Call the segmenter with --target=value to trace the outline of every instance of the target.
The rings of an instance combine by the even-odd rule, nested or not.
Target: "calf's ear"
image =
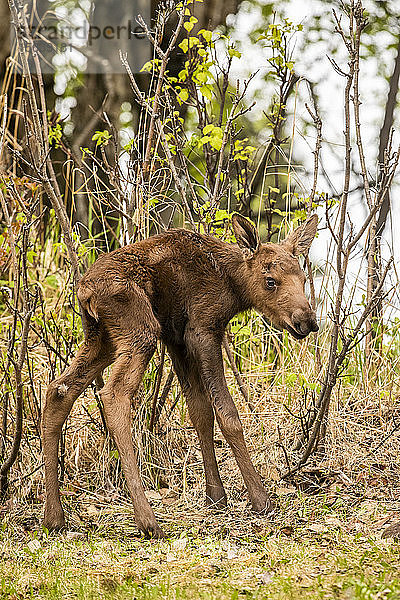
[[[317,215],[315,214],[307,218],[307,220],[294,231],[290,234],[287,237],[282,243],[294,256],[298,256],[307,252],[311,245],[317,231],[318,219]]]
[[[238,213],[234,213],[232,217],[232,223],[233,229],[237,242],[245,257],[248,258],[257,252],[260,246],[260,241],[258,233],[253,223],[249,220]]]

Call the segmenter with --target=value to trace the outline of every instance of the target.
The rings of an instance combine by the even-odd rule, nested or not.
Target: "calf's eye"
[[[271,277],[267,277],[266,282],[266,287],[271,290],[275,288],[276,287],[276,283],[275,279]]]

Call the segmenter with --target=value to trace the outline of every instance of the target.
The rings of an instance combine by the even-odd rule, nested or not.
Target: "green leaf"
[[[209,142],[212,147],[217,150],[220,150],[222,146],[222,138],[216,137],[214,137],[210,139],[210,142]]]
[[[216,127],[212,124],[207,124],[203,129],[203,134],[207,134],[214,130],[214,127]]]
[[[190,36],[192,37],[186,38],[177,46],[181,48],[184,53],[187,53],[189,48],[192,48],[200,44],[200,40],[196,37],[194,36]]]
[[[194,26],[198,21],[197,17],[191,16],[189,20],[190,21],[185,22],[183,26],[189,33],[193,28]],[[190,11],[188,11],[189,13],[190,15]],[[187,14],[186,12],[185,14]]]
[[[202,29],[198,32],[208,44],[209,43],[210,43],[212,39],[212,31],[203,29]]]
[[[218,137],[222,138],[223,132],[221,128],[222,127],[214,126],[213,131],[213,135]]]
[[[229,47],[228,49],[228,53],[230,57],[234,57],[241,58],[241,53],[239,51],[232,47]]]
[[[188,91],[188,90],[184,88],[179,92],[178,97],[178,98],[181,102],[185,102],[187,101],[189,96]]]
[[[142,66],[142,67],[140,71],[143,72],[148,72],[152,71],[155,66],[154,61],[152,60],[147,62]]]
[[[204,85],[200,87],[200,93],[205,97],[210,100],[212,100],[212,94],[211,87],[207,85]]]
[[[204,72],[199,72],[195,74],[195,79],[200,83],[205,84],[207,81],[208,77],[208,73],[203,71]]]
[[[198,140],[198,143],[201,148],[204,144],[209,142],[211,138],[209,137],[211,136],[204,136]]]
[[[128,143],[123,146],[123,149],[127,151],[130,151],[132,149],[134,141],[134,139],[131,139]]]
[[[186,38],[178,45],[179,49],[180,47],[184,53],[187,53],[188,51],[189,43],[187,38]]]
[[[91,141],[96,141],[96,146],[106,146],[111,138],[111,134],[106,130],[103,131],[96,131],[93,135],[91,139],[93,140]]]
[[[58,280],[56,275],[52,274],[53,275],[49,275],[45,278],[45,282],[53,289],[58,289],[59,285]]]

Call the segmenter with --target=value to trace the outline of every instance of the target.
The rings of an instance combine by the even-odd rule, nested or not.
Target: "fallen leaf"
[[[325,524],[323,523],[316,523],[308,526],[308,529],[312,531],[317,533],[321,533],[325,532],[327,528]]]
[[[365,523],[362,521],[358,519],[353,519],[348,523],[347,528],[348,531],[354,531],[358,532],[362,531],[365,527]]]
[[[86,509],[87,515],[90,517],[95,517],[98,515],[99,511],[95,505],[89,505]]]
[[[375,527],[378,529],[382,528],[385,525],[391,520],[391,515],[386,515],[386,516],[375,523]]]
[[[285,495],[292,494],[296,492],[296,488],[293,486],[280,486],[282,487],[277,487],[276,490],[275,490],[278,495]]]
[[[166,562],[170,563],[176,560],[176,555],[174,553],[170,552],[168,552],[166,556]]]
[[[177,498],[172,496],[162,497],[162,501],[164,505],[169,506],[176,503],[177,499]]]
[[[268,572],[258,575],[257,577],[261,584],[266,585],[270,583],[273,579],[273,574]]]
[[[343,527],[343,523],[336,517],[328,517],[325,519],[325,523],[328,525],[341,528]]]
[[[201,556],[210,556],[211,554],[211,550],[204,545],[200,546],[199,545],[198,551]]]
[[[221,563],[217,561],[211,561],[209,564],[209,566],[213,569],[215,573],[217,573],[221,572],[223,567],[222,568],[222,563]]]
[[[377,503],[373,501],[365,501],[360,504],[360,506],[358,511],[359,515],[361,513],[366,515],[370,515],[374,513],[377,507]]]
[[[281,533],[287,536],[291,536],[293,534],[294,530],[293,526],[289,525],[285,526],[283,526],[280,530]]]
[[[385,530],[382,534],[382,539],[389,539],[391,538],[397,541],[400,541],[400,522],[396,522],[391,525],[385,529]]]
[[[229,548],[227,552],[227,559],[229,560],[233,560],[231,559],[237,558],[238,554],[237,548],[233,546],[234,547]]]
[[[76,531],[68,531],[66,534],[66,538],[72,540],[82,540],[86,539],[86,535],[84,533]]]
[[[27,545],[28,549],[33,553],[38,551],[41,547],[41,543],[40,541],[36,539],[32,539]]]
[[[187,538],[183,537],[182,538],[172,541],[171,548],[173,548],[175,550],[183,550],[186,548],[187,542],[188,541]]]
[[[157,501],[162,499],[162,497],[160,493],[156,491],[152,490],[146,490],[145,493],[146,498],[149,500]]]

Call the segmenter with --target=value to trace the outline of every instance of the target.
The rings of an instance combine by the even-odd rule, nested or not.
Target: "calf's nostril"
[[[319,328],[315,314],[313,314],[309,322],[309,325],[310,331],[315,332],[316,332],[320,329]]]
[[[306,317],[303,319],[292,319],[292,325],[296,332],[302,335],[307,335],[311,332],[316,332],[320,329],[315,318]]]
[[[294,329],[299,333],[303,335],[304,333],[302,326],[302,323],[299,321],[292,321]]]

